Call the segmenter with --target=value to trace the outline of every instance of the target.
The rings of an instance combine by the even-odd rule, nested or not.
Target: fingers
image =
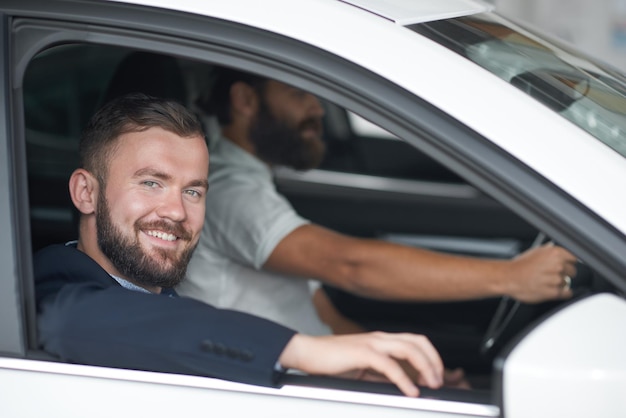
[[[460,368],[452,370],[447,369],[444,373],[444,383],[445,387],[460,389],[471,389],[471,385],[465,376],[464,370]]]
[[[412,334],[391,334],[380,332],[337,336],[310,337],[299,334],[293,337],[284,350],[279,360],[284,367],[295,368],[311,374],[346,376],[363,375],[363,371],[377,373],[392,382],[407,396],[418,396],[420,390],[399,363],[403,360],[418,372],[417,383],[432,388],[439,388],[443,382],[443,364],[437,351],[426,337]]]
[[[527,251],[514,259],[512,265],[511,291],[509,295],[518,300],[528,303],[536,303],[552,299],[564,299],[572,296],[571,285],[571,277],[575,277],[577,258],[572,253],[561,247],[556,246],[552,243],[548,243],[541,246]]]
[[[446,385],[455,384],[465,379],[465,377],[464,370],[460,368],[457,368],[453,370],[451,369],[446,369],[444,373],[444,382]]]
[[[372,346],[376,353],[375,360],[370,367],[377,372],[383,375],[398,386],[407,396],[416,396],[419,392],[413,381],[402,367],[398,360],[408,363],[417,371],[417,383],[432,388],[439,388],[443,383],[443,363],[437,351],[425,336],[410,334],[397,334],[373,333],[368,335],[375,339]]]
[[[572,286],[572,280],[570,275],[566,273],[561,275],[560,280],[557,286],[557,291],[560,298],[565,299],[571,297],[573,293],[571,286]]]
[[[369,368],[386,377],[389,381],[397,386],[404,395],[411,397],[415,397],[419,396],[419,389],[396,361],[394,361],[391,357],[382,355],[373,356],[369,365]]]
[[[443,362],[438,352],[429,340],[425,336],[405,333],[400,334],[383,334],[402,341],[410,345],[408,351],[395,351],[389,353],[396,359],[403,360],[409,363],[418,372],[417,381],[419,384],[434,388],[442,386],[443,381],[444,367]],[[399,348],[406,348],[403,346]]]
[[[559,251],[564,260],[570,263],[575,264],[577,261],[577,257],[569,251],[562,247],[554,246],[554,244],[551,245],[558,251]]]
[[[576,265],[577,259],[574,255],[565,249],[560,247],[555,247],[554,251],[561,257],[561,268],[555,276],[554,286],[556,287],[557,298],[565,299],[570,298],[573,294],[572,287],[572,277],[575,277],[577,273]]]

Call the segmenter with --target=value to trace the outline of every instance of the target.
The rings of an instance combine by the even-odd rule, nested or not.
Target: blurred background
[[[500,13],[519,22],[536,28],[555,37],[600,60],[612,65],[621,72],[626,74],[626,0],[491,0]]]

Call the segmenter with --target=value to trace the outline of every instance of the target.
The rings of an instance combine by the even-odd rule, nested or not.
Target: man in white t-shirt
[[[186,280],[179,286],[180,293],[194,297],[216,306],[227,307],[255,314],[278,322],[311,335],[322,335],[331,333],[330,329],[319,320],[312,302],[307,280],[296,279],[288,275],[264,270],[263,266],[278,243],[294,230],[309,222],[297,215],[285,198],[276,192],[269,167],[252,155],[222,136],[217,126],[210,119],[205,125],[213,128],[208,131],[211,157],[210,188],[206,219],[197,251],[189,267]]]
[[[571,297],[569,276],[575,276],[575,256],[564,249],[550,244],[530,250],[510,260],[489,260],[454,256],[380,241],[349,237],[309,222],[299,217],[273,185],[270,168],[274,166],[287,166],[302,170],[314,168],[321,162],[324,152],[322,129],[323,107],[314,95],[283,83],[224,68],[219,74],[214,88],[204,110],[216,116],[220,126],[211,128],[211,165],[205,224],[200,242],[189,266],[188,279],[178,290],[183,294],[217,305],[246,311],[275,320],[303,332],[328,333],[323,321],[336,333],[359,330],[336,311],[320,288],[311,298],[307,280],[314,279],[359,295],[389,300],[436,301],[466,300],[506,295],[525,302],[532,302]]]

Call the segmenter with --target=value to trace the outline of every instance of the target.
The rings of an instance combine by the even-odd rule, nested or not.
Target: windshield
[[[626,84],[624,76],[616,72],[564,48],[558,47],[523,29],[514,26],[493,14],[481,14],[471,16],[413,25],[409,28],[464,56],[535,98],[591,134],[626,158]]]

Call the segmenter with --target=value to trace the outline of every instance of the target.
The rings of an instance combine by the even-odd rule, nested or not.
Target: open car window
[[[317,223],[355,236],[370,237],[464,255],[510,258],[526,248],[538,232],[534,228],[418,151],[411,145],[372,124],[341,107],[327,102],[330,115],[326,121],[326,139],[329,143],[329,153],[319,170],[338,176],[339,180],[321,183],[306,176],[299,178],[277,176],[278,187],[300,214]],[[37,55],[28,66],[24,78],[24,100],[33,250],[50,244],[73,240],[77,235],[77,216],[67,194],[67,179],[77,164],[78,140],[82,129],[93,112],[119,91],[137,89],[154,95],[175,98],[193,108],[199,89],[210,86],[213,65],[168,55],[122,47],[75,43],[50,48]],[[489,390],[492,358],[481,356],[479,347],[498,303],[497,299],[481,301],[440,304],[391,303],[364,299],[327,286],[327,292],[342,311],[367,329],[425,333],[435,342],[450,367],[463,367],[471,378],[478,398],[484,400]],[[376,188],[376,181],[389,180],[429,185],[430,189],[409,188],[398,191],[388,184],[384,189]],[[355,179],[342,174],[368,180],[359,186],[341,181]],[[122,87],[118,78],[121,70],[131,74]],[[448,193],[446,187],[463,187],[459,193]],[[429,166],[440,176],[425,174]],[[288,377],[299,385],[298,377]],[[349,128],[342,131],[342,122]]]
[[[214,64],[205,64],[193,60],[129,48],[94,44],[72,43],[46,49],[34,57],[26,69],[23,80],[26,151],[27,156],[32,248],[35,251],[51,244],[74,240],[77,236],[77,214],[68,196],[67,180],[78,163],[78,142],[81,132],[91,115],[116,93],[113,86],[119,85],[118,72],[132,64],[132,71],[137,77],[128,88],[177,99],[192,108],[199,89],[209,85]],[[422,234],[421,228],[413,222],[412,204],[406,204],[390,196],[376,197],[377,192],[366,187],[360,191],[367,200],[371,194],[381,210],[357,216],[343,200],[336,201],[326,188],[321,188],[321,194],[302,200],[298,193],[290,193],[288,186],[284,193],[296,208],[319,223],[361,236],[375,235],[379,238],[402,241],[402,237],[417,240]],[[358,142],[376,141],[381,139],[369,131],[351,127],[349,137],[354,143],[341,149],[331,146],[340,155],[329,155],[328,160],[344,157],[344,167],[321,168],[324,170],[385,178],[410,179],[411,174],[396,174],[368,165],[363,154],[372,143],[364,145]],[[480,378],[472,395],[466,392],[441,392],[440,397],[449,397],[472,403],[488,403],[488,365],[481,363]],[[385,144],[405,147],[416,159],[425,158],[410,145],[398,139],[383,139],[376,153],[388,155],[388,167],[397,169],[400,161],[394,160],[395,148],[385,148]],[[404,319],[414,314],[401,312],[402,306],[389,307],[391,315],[381,320],[414,331],[418,329]],[[316,385],[351,388],[328,379],[306,379],[296,376],[287,376],[284,382],[296,385]],[[355,382],[352,389],[386,393],[397,393],[390,385],[361,385]],[[395,217],[394,226],[383,212],[391,207],[401,208],[405,205],[403,218]],[[484,323],[493,309],[492,302],[473,317]],[[340,118],[356,120],[350,113],[338,106],[329,103]],[[325,206],[333,219],[328,219],[316,213],[319,206]],[[338,130],[337,126],[328,126],[329,136]],[[415,162],[409,155],[404,166],[408,167]],[[413,196],[417,204],[424,205],[423,199]],[[463,351],[459,345],[455,350],[456,356]],[[334,137],[326,140],[340,142],[341,138]],[[378,326],[373,322],[369,325],[373,329]],[[369,161],[376,161],[372,153]],[[426,211],[437,210],[426,206]],[[414,180],[420,177],[413,172]],[[375,231],[368,225],[376,225]],[[431,229],[431,235],[439,232]],[[489,200],[487,206],[495,204]]]
[[[330,153],[319,169],[307,174],[277,172],[276,185],[301,215],[324,226],[357,236],[380,238],[462,254],[508,258],[528,247],[538,234],[537,228],[460,176],[466,167],[450,157],[444,166],[413,146],[420,143],[422,131],[396,128],[393,134],[356,115],[371,116],[375,111],[363,105],[366,100],[352,102],[333,93],[331,86],[306,82],[306,77],[294,77],[287,71],[271,74],[299,84],[324,98],[328,105],[326,130]],[[36,55],[27,66],[23,81],[23,95],[32,241],[34,251],[48,244],[75,239],[77,218],[67,195],[67,180],[76,163],[78,137],[89,116],[106,101],[117,70],[130,57],[147,53],[161,64],[150,61],[148,75],[161,65],[168,83],[155,83],[169,90],[153,94],[173,95],[191,107],[196,94],[210,84],[211,68],[219,63],[218,59],[190,60],[191,54],[174,54],[172,45],[167,44],[166,52],[157,52],[154,46],[142,48],[73,41],[46,49]],[[464,367],[472,376],[475,390],[467,392],[433,392],[429,397],[491,406],[493,352],[484,358],[479,350],[485,332],[497,308],[498,300],[451,304],[393,304],[361,299],[334,289],[328,289],[334,301],[345,313],[369,328],[428,333],[440,348],[450,366]],[[442,125],[440,136],[461,137],[463,126],[423,105],[429,123]],[[331,381],[288,376],[292,384],[332,386]],[[376,387],[355,383],[357,390],[385,392],[390,386]],[[549,305],[544,311],[531,313],[536,318],[554,307]],[[497,415],[497,408],[486,409],[485,415]],[[464,134],[484,145],[475,133]],[[422,136],[437,136],[429,131]],[[484,150],[493,151],[493,147],[485,146]]]

